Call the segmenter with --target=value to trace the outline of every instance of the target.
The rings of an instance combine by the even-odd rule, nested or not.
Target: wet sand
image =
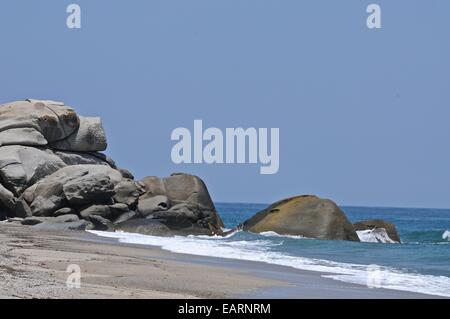
[[[120,244],[111,239],[104,238],[85,232],[52,232],[38,231],[28,226],[23,226],[10,223],[0,223],[0,298],[171,298],[356,298],[435,298],[435,296],[383,289],[370,289],[364,286],[345,283],[321,277],[321,273],[298,270],[287,267],[230,259],[214,258],[172,253],[153,247],[137,245]],[[81,288],[67,288],[67,267],[73,264],[79,265],[81,272]]]

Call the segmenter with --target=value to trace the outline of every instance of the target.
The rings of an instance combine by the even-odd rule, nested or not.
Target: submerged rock
[[[394,242],[400,243],[401,241],[400,237],[394,224],[386,221],[377,219],[378,220],[366,220],[355,223],[354,227],[358,234],[363,231],[371,230],[384,230],[388,237]],[[379,231],[371,234],[377,234],[381,236],[381,231]],[[363,235],[367,235],[367,231],[366,233],[360,233]],[[367,238],[367,236],[364,237]],[[388,242],[390,241],[385,241]]]
[[[315,196],[306,195],[304,196],[298,196],[282,200],[273,204],[244,222],[240,227],[244,230],[258,233],[272,231],[282,235],[294,235],[312,238],[331,240],[341,240],[360,241],[352,225],[342,210],[331,200],[321,199]]]
[[[384,228],[376,228],[372,229],[362,230],[356,231],[361,242],[376,243],[399,243],[397,242],[392,240],[389,236]]]

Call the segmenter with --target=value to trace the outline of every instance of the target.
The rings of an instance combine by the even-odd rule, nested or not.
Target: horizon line
[[[393,209],[418,209],[439,210],[450,210],[450,208],[427,207],[409,207],[403,206],[405,207],[399,206],[375,206],[371,205],[367,206],[363,205],[349,205],[345,204],[343,205],[337,204],[338,207],[359,208],[372,208]],[[274,203],[267,203],[247,202],[243,202],[221,201],[213,201],[215,205],[216,204],[237,204],[258,205],[265,205],[269,206],[270,205]]]

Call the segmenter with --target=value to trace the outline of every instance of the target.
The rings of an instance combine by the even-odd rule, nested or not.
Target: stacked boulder
[[[220,234],[223,224],[215,209],[205,185],[198,177],[185,174],[177,174],[167,178],[148,177],[140,182],[134,180],[133,175],[126,170],[117,168],[114,162],[102,153],[107,147],[106,136],[99,117],[80,117],[73,109],[61,102],[36,100],[28,100],[0,105],[0,211],[4,212],[5,218],[23,218],[22,223],[45,229],[94,229],[103,230],[128,229],[149,234]]]

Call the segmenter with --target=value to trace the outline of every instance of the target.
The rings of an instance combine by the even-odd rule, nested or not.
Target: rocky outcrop
[[[311,238],[330,240],[341,240],[360,241],[352,225],[342,210],[331,200],[321,199],[315,196],[305,195],[307,196],[298,196],[282,200],[273,204],[243,223],[240,227],[244,230],[259,233],[270,231],[283,235],[296,235]]]
[[[216,234],[221,233],[222,222],[215,209],[205,185],[198,177],[184,174],[177,174],[166,178],[150,177],[138,182],[128,170],[117,168],[113,160],[101,153],[107,146],[106,135],[101,124],[100,118],[79,116],[73,109],[61,102],[28,99],[0,105],[0,219],[21,217],[24,224],[42,229],[69,230],[93,229],[104,230],[125,229],[138,232],[143,231],[147,233],[151,229],[165,230],[166,234]]]
[[[177,173],[165,178],[150,176],[136,182],[132,173],[125,169],[118,168],[114,161],[101,152],[107,148],[106,136],[99,117],[80,117],[73,109],[61,102],[28,99],[28,100],[9,103],[0,106],[0,220],[8,218],[39,229],[58,230],[82,230],[86,229],[109,230],[119,230],[154,235],[223,235],[224,224],[216,210],[206,186],[199,177],[187,174]],[[277,202],[243,223],[240,227],[245,230],[256,232],[274,231],[280,234],[297,235],[321,239],[359,240],[353,226],[334,202],[313,196],[298,196]],[[400,241],[394,225],[381,221],[364,221],[354,225],[357,230],[385,229],[390,238],[395,241]]]
[[[162,229],[169,229],[171,234],[222,234],[223,223],[215,208],[205,184],[199,177],[187,174],[177,173],[168,177],[162,178],[152,176],[144,178],[140,183],[145,192],[139,198],[137,207],[137,211],[140,215],[149,221],[140,224],[135,221],[116,225],[119,229],[150,234],[153,229],[155,233],[160,234]]]
[[[358,222],[354,224],[355,231],[359,232],[370,231],[375,231],[374,235],[378,234],[379,232],[384,230],[389,238],[394,242],[400,243],[401,241],[400,237],[394,224],[386,221],[377,219],[378,220],[366,220]],[[382,236],[375,236],[376,238],[380,238]],[[381,239],[376,241],[381,242]],[[389,241],[384,241],[387,242]]]

